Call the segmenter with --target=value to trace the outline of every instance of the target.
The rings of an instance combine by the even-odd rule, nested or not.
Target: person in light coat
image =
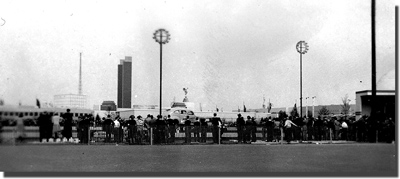
[[[284,126],[285,128],[285,134],[287,142],[287,143],[291,143],[289,142],[291,141],[294,127],[292,126],[298,127],[297,125],[293,123],[291,119],[292,119],[292,116],[290,116],[285,122]]]

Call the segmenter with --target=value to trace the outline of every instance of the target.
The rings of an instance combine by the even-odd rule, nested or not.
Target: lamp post
[[[300,117],[304,117],[302,115],[302,55],[306,53],[307,53],[309,45],[308,47],[308,44],[304,41],[300,41],[296,44],[296,48],[297,50],[300,54]]]
[[[312,97],[313,103],[312,101],[313,105],[313,113],[312,114],[314,119],[314,112],[315,114],[314,109],[314,99],[317,97],[315,96]]]
[[[162,99],[162,44],[164,44],[168,43],[170,39],[170,35],[169,32],[164,29],[159,29],[155,31],[153,38],[156,42],[160,44],[160,98],[159,111],[159,115],[161,115]]]
[[[306,97],[306,119],[308,116],[308,98],[310,97]]]

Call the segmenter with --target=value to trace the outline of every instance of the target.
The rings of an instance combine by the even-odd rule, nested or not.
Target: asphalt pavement
[[[301,172],[305,173],[321,172],[331,175],[350,173],[360,173],[383,174],[396,173],[398,164],[396,144],[374,143],[353,143],[351,144],[332,144],[310,145],[304,144],[290,145],[251,145],[247,144],[225,145],[120,145],[6,145],[0,145],[0,170],[6,172],[146,172],[152,173],[159,172],[216,172],[224,174],[247,172],[251,173],[256,172],[267,173],[286,172]]]

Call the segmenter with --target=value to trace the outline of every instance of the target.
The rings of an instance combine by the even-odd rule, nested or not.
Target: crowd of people
[[[114,119],[109,115],[101,120],[96,120],[96,123],[101,125],[106,133],[105,142],[108,143],[112,142],[117,144],[124,142],[130,144],[142,144],[146,143],[163,144],[171,144],[175,143],[175,135],[180,131],[184,131],[185,135],[185,143],[189,144],[193,142],[205,143],[207,138],[207,132],[210,130],[207,123],[204,118],[198,118],[193,122],[187,117],[183,124],[180,124],[178,119],[171,119],[170,115],[163,117],[159,114],[156,119],[155,117],[149,114],[144,120],[140,115],[136,117],[132,115],[126,120],[121,119],[118,115]],[[213,136],[213,142],[216,143],[220,142],[222,134],[220,130],[222,123],[221,119],[214,114],[214,116],[211,120]],[[114,136],[113,141],[111,138],[112,134]]]
[[[73,121],[73,115],[68,108],[67,112],[63,114],[43,112],[37,120],[40,141],[47,141],[51,138],[56,141],[59,138],[64,138],[68,141],[72,140],[72,127],[76,126],[77,137],[81,143],[88,143],[90,139],[94,136],[94,131],[89,130],[90,126],[94,126],[101,127],[101,131],[105,132],[104,142],[109,143],[147,144],[151,143],[158,144],[171,144],[175,143],[175,135],[181,131],[185,133],[184,138],[185,143],[189,144],[193,142],[206,143],[207,137],[207,133],[211,132],[213,143],[221,143],[223,123],[216,113],[207,122],[205,118],[197,118],[193,123],[188,116],[182,125],[178,119],[171,119],[171,116],[164,116],[159,115],[155,118],[150,114],[144,119],[140,115],[136,117],[132,115],[127,119],[123,119],[119,116],[113,117],[110,115],[101,119],[98,115],[95,118],[90,114],[78,117],[77,121]],[[299,142],[306,141],[337,140],[348,140],[362,142],[391,142],[395,140],[395,124],[393,119],[389,117],[383,119],[366,116],[362,116],[358,121],[353,118],[331,116],[305,117],[280,116],[276,118],[268,117],[258,120],[254,117],[248,116],[245,118],[239,114],[233,126],[235,126],[237,131],[237,139],[238,143],[249,143],[257,141],[257,128],[262,129],[262,140],[268,142],[280,142],[282,139],[289,143],[294,140]],[[22,112],[16,122],[17,140],[23,140],[25,136],[23,116]],[[64,126],[62,131],[60,126]]]
[[[384,119],[371,117],[364,115],[359,120],[355,120],[355,118],[348,118],[345,116],[341,117],[331,116],[318,116],[317,118],[309,117],[281,117],[272,119],[271,117],[267,118],[262,118],[257,126],[262,127],[263,140],[270,141],[279,141],[282,131],[284,134],[284,139],[288,142],[295,140],[300,142],[305,141],[337,140],[348,140],[362,142],[382,142],[387,142],[391,143],[395,138],[395,124],[393,119],[389,117]],[[238,136],[249,128],[250,130],[254,131],[254,127],[240,126],[238,125],[243,123],[240,115],[237,120]],[[246,127],[246,130],[241,129]]]

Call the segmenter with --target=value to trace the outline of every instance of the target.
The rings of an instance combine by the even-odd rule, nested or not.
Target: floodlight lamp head
[[[300,41],[296,44],[296,48],[297,50],[300,54],[304,54],[308,51],[308,47],[309,47],[307,43],[304,41]]]
[[[153,39],[155,39],[157,43],[164,44],[168,43],[170,39],[170,35],[169,32],[164,29],[159,29],[152,35],[154,35]]]

